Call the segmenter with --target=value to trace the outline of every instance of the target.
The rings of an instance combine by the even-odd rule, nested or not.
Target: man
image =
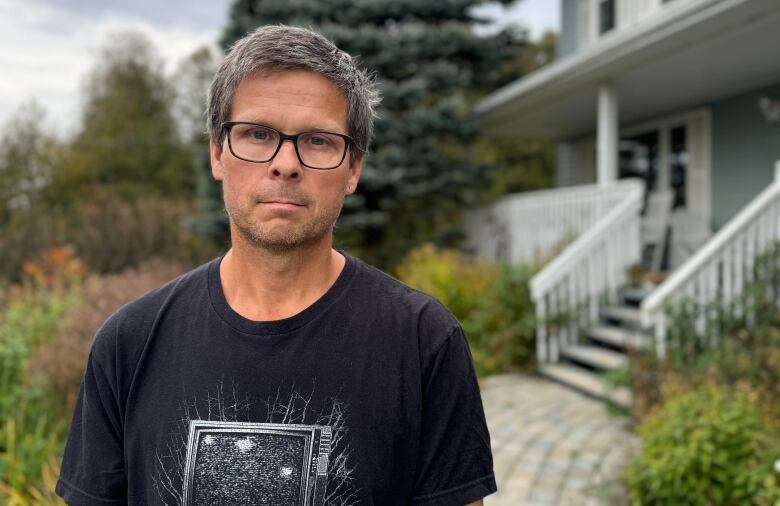
[[[69,504],[307,505],[482,505],[482,498],[496,490],[487,429],[468,347],[459,323],[441,304],[332,247],[333,228],[345,196],[355,191],[371,135],[378,97],[374,82],[326,38],[305,29],[276,26],[261,28],[237,43],[222,63],[210,88],[208,108],[212,173],[221,182],[233,240],[229,252],[132,302],[107,319],[95,338],[68,441],[57,491]]]

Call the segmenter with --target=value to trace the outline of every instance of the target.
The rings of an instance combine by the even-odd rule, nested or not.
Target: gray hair
[[[355,147],[362,153],[367,152],[373,133],[373,120],[377,116],[376,109],[381,99],[373,75],[358,68],[350,55],[339,49],[327,38],[309,29],[279,25],[261,27],[234,43],[218,69],[209,90],[207,106],[208,124],[211,141],[220,146],[224,139],[223,123],[229,119],[235,94],[240,83],[250,75],[289,70],[307,70],[326,77],[339,88],[347,100],[347,121],[348,135],[353,138]],[[358,153],[350,151],[350,164],[357,159]]]

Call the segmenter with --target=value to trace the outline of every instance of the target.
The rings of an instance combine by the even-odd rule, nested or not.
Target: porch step
[[[590,340],[610,347],[619,350],[626,350],[637,351],[651,347],[651,339],[639,331],[612,326],[599,325],[589,329],[588,336]]]
[[[571,361],[577,362],[591,368],[599,370],[605,370],[622,368],[627,367],[628,363],[626,355],[597,346],[584,344],[578,344],[565,347],[561,351],[561,356]]]
[[[614,306],[612,307],[603,308],[600,313],[602,318],[608,323],[614,323],[623,327],[634,328],[641,328],[641,314],[638,308],[626,306]]]
[[[612,388],[606,385],[602,379],[596,374],[590,371],[571,365],[559,363],[560,364],[545,364],[540,366],[539,370],[542,375],[550,379],[568,386],[587,395],[610,402],[621,407],[628,408],[631,406],[632,398],[630,390],[624,387]]]
[[[638,307],[641,303],[653,290],[648,288],[638,287],[628,287],[630,288],[625,288],[620,291],[620,296],[626,305],[632,307]]]

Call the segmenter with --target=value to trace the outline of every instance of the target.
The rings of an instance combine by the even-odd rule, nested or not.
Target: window
[[[683,125],[671,129],[670,136],[670,152],[669,156],[670,186],[673,193],[673,208],[683,207],[687,206],[686,192],[688,165],[688,156],[686,138],[686,127]]]
[[[598,11],[599,19],[599,34],[603,34],[611,30],[615,27],[615,0],[599,0],[599,13]]]

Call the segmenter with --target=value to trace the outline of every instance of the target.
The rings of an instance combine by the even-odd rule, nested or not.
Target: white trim
[[[571,57],[562,59],[496,91],[480,101],[473,110],[477,117],[486,116],[502,110],[511,102],[521,96],[536,103],[582,88],[597,79],[602,79],[607,76],[616,76],[635,65],[638,57],[644,52],[657,51],[667,46],[680,43],[676,38],[685,39],[692,28],[701,26],[711,20],[743,6],[752,7],[757,0],[676,0],[648,21],[639,23],[630,29],[609,32],[596,43],[581,49]]]
[[[681,125],[690,120],[693,116],[703,114],[709,114],[709,108],[705,107],[700,107],[669,115],[660,117],[640,123],[632,124],[620,129],[620,136],[633,136],[642,134],[652,130]]]

